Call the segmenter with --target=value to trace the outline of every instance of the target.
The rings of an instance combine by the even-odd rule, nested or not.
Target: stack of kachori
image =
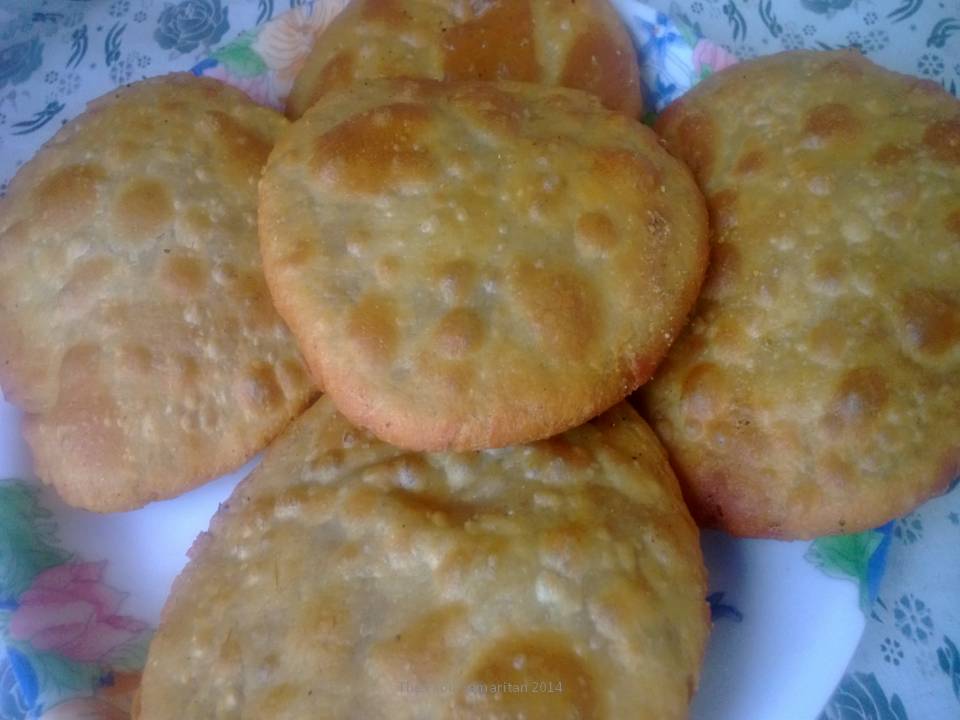
[[[0,383],[21,408],[38,475],[72,504],[104,512],[173,496],[244,462],[290,424],[199,537],[172,592],[151,649],[134,715],[140,718],[684,718],[695,687],[708,631],[705,576],[695,519],[740,535],[792,538],[862,529],[907,511],[953,479],[960,459],[960,105],[937,88],[884,71],[851,53],[786,53],[719,72],[666,111],[654,132],[640,124],[639,72],[628,35],[607,2],[354,0],[318,38],[288,101],[289,122],[215,82],[177,75],[141,82],[94,102],[17,174],[0,214]],[[646,382],[636,398],[667,448],[624,400]]]

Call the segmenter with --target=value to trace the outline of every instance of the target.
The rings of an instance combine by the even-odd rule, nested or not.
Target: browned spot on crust
[[[218,145],[225,147],[224,169],[229,180],[240,183],[256,183],[259,178],[260,172],[268,157],[272,148],[272,143],[262,137],[227,114],[219,111],[210,111],[209,115],[213,122],[215,131],[218,135]]]
[[[86,165],[72,165],[60,169],[40,183],[33,193],[34,207],[37,219],[46,225],[62,227],[75,226],[88,220],[92,215],[97,199],[97,184],[106,177],[101,167]]]
[[[443,34],[444,74],[448,79],[509,80],[535,82],[540,79],[541,71],[537,62],[530,0],[492,0],[494,1],[477,5],[480,9],[474,17],[460,25],[450,28]]]
[[[472,261],[465,259],[447,261],[435,268],[433,274],[434,278],[437,282],[440,294],[448,304],[462,302],[474,288],[477,269]]]
[[[196,294],[205,288],[208,275],[206,263],[198,258],[181,255],[172,255],[167,257],[162,261],[161,270],[161,277],[166,286],[177,293],[190,294]]]
[[[767,160],[766,155],[760,150],[753,150],[744,153],[739,159],[735,168],[735,172],[739,174],[748,174],[764,167]]]
[[[807,116],[805,131],[809,134],[825,138],[832,138],[838,136],[850,136],[856,134],[862,129],[863,123],[849,106],[841,103],[826,103],[814,107]]]
[[[620,109],[625,99],[634,96],[637,92],[631,87],[635,81],[631,66],[636,62],[632,56],[621,49],[603,26],[598,23],[594,23],[578,36],[568,54],[560,82],[564,86],[583,90],[598,96],[605,106],[614,109]]]
[[[460,358],[477,350],[484,340],[485,328],[482,320],[474,311],[464,308],[457,308],[447,313],[438,323],[435,333],[437,348],[442,355],[451,358]]]
[[[833,409],[836,416],[846,425],[858,425],[875,418],[878,412],[886,405],[889,395],[886,378],[879,369],[871,367],[860,367],[847,372],[839,381]]]
[[[910,345],[918,350],[931,355],[939,355],[952,348],[960,339],[960,306],[957,301],[943,293],[930,290],[911,290],[903,294],[900,300],[900,305],[906,338]]]
[[[955,164],[960,164],[960,119],[954,119],[935,122],[928,127],[923,138],[924,142],[931,150],[936,159]]]
[[[594,152],[593,172],[601,176],[610,187],[611,191],[630,193],[639,191],[644,192],[652,192],[659,189],[661,181],[661,174],[659,170],[651,161],[639,154],[624,149],[601,149]]]
[[[312,163],[315,171],[333,187],[341,187],[360,194],[378,194],[399,185],[422,184],[434,176],[436,169],[434,160],[423,144],[423,136],[430,124],[430,111],[422,105],[397,103],[363,113],[335,127],[317,140]]]
[[[952,211],[947,217],[945,221],[945,227],[949,233],[953,235],[956,240],[960,242],[960,209]]]
[[[144,345],[137,343],[124,343],[118,350],[118,359],[121,367],[137,375],[147,375],[153,368],[153,357],[151,351]]]
[[[366,21],[381,22],[388,25],[394,25],[402,22],[406,20],[408,16],[403,9],[403,4],[397,0],[366,0],[362,5],[361,14],[361,18]]]
[[[514,131],[518,129],[522,118],[522,107],[515,97],[501,91],[492,85],[482,84],[464,84],[453,96],[453,101],[471,117],[485,127],[504,132]]]
[[[715,365],[711,363],[699,363],[691,368],[684,379],[681,390],[681,398],[684,414],[703,422],[710,420],[719,414],[730,405],[729,389],[721,370]]]
[[[575,241],[579,250],[584,254],[588,256],[602,253],[614,247],[618,241],[618,234],[615,226],[609,216],[601,212],[588,212],[579,216],[575,225]]]
[[[347,329],[348,336],[363,359],[369,362],[386,362],[392,359],[395,353],[398,338],[395,313],[392,302],[386,297],[374,294],[367,294],[350,311]]]
[[[547,633],[538,633],[525,636],[512,636],[498,642],[488,649],[470,671],[466,681],[457,694],[455,717],[466,720],[494,717],[523,717],[527,720],[556,720],[560,718],[578,718],[582,720],[596,720],[603,716],[601,703],[602,689],[596,687],[595,682],[586,666],[562,636]],[[472,687],[509,683],[518,687],[532,678],[552,678],[556,685],[562,685],[565,691],[545,694],[534,704],[525,693],[478,693],[470,691]]]
[[[142,240],[157,236],[169,227],[173,220],[174,215],[173,202],[167,187],[163,182],[147,178],[141,178],[132,181],[121,191],[114,205],[114,218],[119,232],[129,239]]]
[[[874,154],[873,159],[876,164],[883,166],[890,166],[898,164],[903,161],[910,158],[914,154],[910,147],[899,144],[887,143],[879,148]]]
[[[280,406],[284,399],[283,392],[278,382],[272,366],[264,361],[252,364],[244,376],[240,385],[240,397],[246,407],[252,412],[273,410]]]
[[[542,267],[528,261],[521,261],[510,274],[511,295],[517,299],[518,305],[530,327],[547,352],[555,352],[568,357],[580,356],[598,334],[598,311],[595,294],[582,277],[571,270],[559,270]]]
[[[456,635],[466,630],[467,624],[466,609],[461,605],[446,605],[429,612],[408,625],[398,629],[397,633],[371,649],[371,661],[384,676],[394,683],[422,683],[442,675],[453,660],[452,645],[456,643]]]

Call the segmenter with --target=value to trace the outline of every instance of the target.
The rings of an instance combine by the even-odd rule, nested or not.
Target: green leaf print
[[[0,481],[0,603],[9,603],[15,600],[31,583],[37,574],[51,567],[61,564],[70,558],[70,554],[57,547],[56,526],[51,517],[51,513],[40,505],[37,498],[38,489],[15,481]]]
[[[133,640],[113,650],[109,656],[109,662],[111,669],[123,672],[134,672],[142,670],[145,664],[150,642],[153,634],[151,631],[145,631]]]
[[[868,577],[870,559],[883,540],[883,534],[874,530],[864,532],[847,535],[820,537],[812,543],[806,555],[806,559],[833,577],[849,578],[859,582],[861,607],[866,611],[870,604]]]
[[[245,77],[251,77],[263,74],[268,68],[260,56],[251,46],[255,36],[249,33],[245,33],[232,42],[213,53],[212,57],[225,66],[227,70],[238,76]]]

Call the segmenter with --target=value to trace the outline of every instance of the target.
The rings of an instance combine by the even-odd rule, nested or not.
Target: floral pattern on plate
[[[84,562],[61,547],[51,513],[38,502],[36,487],[10,480],[0,483],[0,638],[5,650],[0,657],[0,719],[9,720],[24,718],[127,718],[133,690],[137,687],[151,633],[148,623],[121,613],[125,595],[104,582],[105,562]]]
[[[280,107],[315,35],[333,18],[347,0],[246,0],[5,0],[0,9],[0,178],[2,182],[68,119],[80,113],[86,100],[143,77],[173,70],[189,70],[230,82],[263,103]],[[145,622],[124,612],[124,595],[108,583],[109,565],[75,556],[63,548],[52,515],[40,505],[34,485],[0,482],[0,718],[125,718],[151,633]],[[807,549],[807,560],[828,574],[855,580],[870,619],[857,656],[822,716],[822,720],[898,720],[960,716],[960,628],[947,589],[960,587],[958,563],[916,563],[937,548],[947,558],[960,540],[960,492],[878,530],[856,536],[819,539]],[[783,49],[854,47],[888,66],[933,79],[955,94],[960,80],[960,4],[930,0],[803,0],[796,2],[769,0],[612,0],[627,20],[639,52],[649,107],[657,112],[698,81],[744,57]],[[754,618],[733,584],[707,597],[717,631],[745,632]],[[881,585],[885,560],[891,569]]]

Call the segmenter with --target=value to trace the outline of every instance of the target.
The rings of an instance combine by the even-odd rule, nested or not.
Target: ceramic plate
[[[12,479],[0,483],[0,639],[6,643],[6,656],[0,656],[0,718],[120,717],[126,706],[172,581],[185,564],[187,548],[252,464],[183,496],[133,512],[102,516],[67,508],[49,491],[31,479],[28,453],[20,438],[18,412],[0,401],[0,478]],[[805,543],[736,540],[719,533],[704,533],[702,542],[710,573],[710,600],[714,627],[692,716],[697,720],[814,720],[841,678],[864,629],[863,605],[877,589],[890,528],[857,535]],[[193,71],[234,83],[262,102],[276,104],[289,88],[291,64],[309,45],[283,44],[305,28],[320,26],[332,15],[332,1],[285,12],[210,53]],[[628,0],[616,0],[634,35],[642,57],[650,107],[660,109],[706,75],[735,61],[727,52],[700,37],[696,28],[675,24],[644,5]],[[168,69],[152,66],[150,75]]]

